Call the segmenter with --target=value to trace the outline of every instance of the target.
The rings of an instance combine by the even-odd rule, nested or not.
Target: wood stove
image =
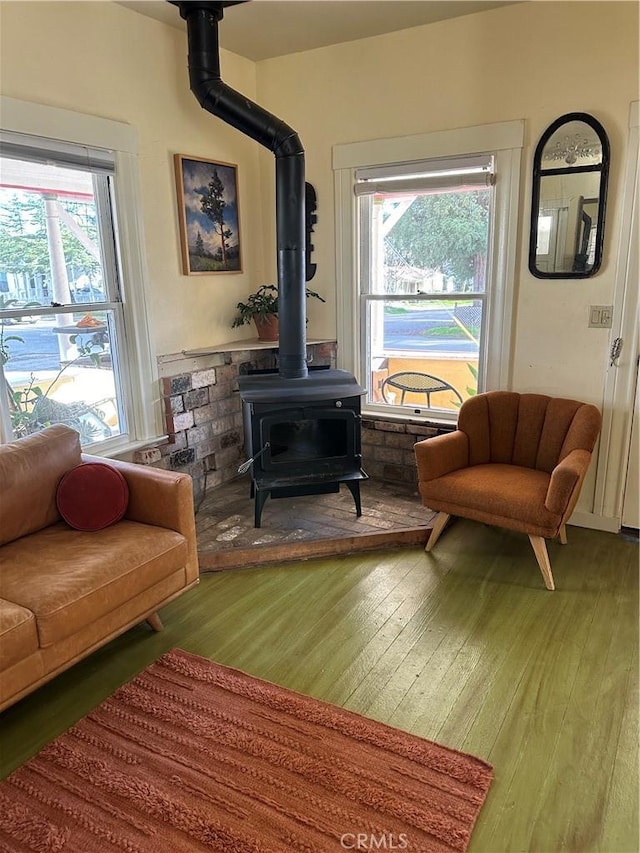
[[[361,515],[360,482],[368,477],[361,467],[361,397],[364,391],[349,372],[324,368],[311,368],[307,377],[301,380],[283,380],[275,371],[250,374],[239,379],[243,410],[246,451],[252,466],[251,494],[254,499],[255,526],[260,528],[262,511],[268,497],[279,498],[336,492],[343,482],[353,495],[357,516]]]
[[[344,482],[354,496],[357,514],[361,514],[359,484],[367,476],[361,469],[360,397],[365,393],[352,374],[339,370],[308,369],[306,359],[305,268],[305,152],[297,132],[286,123],[226,84],[221,78],[217,28],[226,7],[236,5],[236,0],[170,0],[186,21],[189,46],[189,76],[191,89],[203,108],[272,151],[275,157],[276,223],[279,331],[278,372],[240,377],[239,384],[244,410],[245,448],[249,459],[238,471],[252,469],[252,491],[255,501],[255,525],[260,526],[262,509],[269,494],[274,498],[337,491]]]

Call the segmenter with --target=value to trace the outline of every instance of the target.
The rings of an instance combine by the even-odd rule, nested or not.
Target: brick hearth
[[[253,527],[253,502],[249,495],[249,479],[245,476],[208,492],[198,509],[196,519],[200,571],[212,571],[319,556],[338,555],[368,550],[426,543],[435,513],[422,506],[419,496],[412,490],[402,485],[387,484],[372,480],[362,483],[362,517],[356,516],[352,497],[344,487],[339,493],[270,500],[265,504],[262,528]]]

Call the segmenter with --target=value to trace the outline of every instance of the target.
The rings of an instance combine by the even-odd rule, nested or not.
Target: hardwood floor
[[[638,851],[638,545],[626,537],[569,527],[569,544],[548,543],[557,590],[546,591],[527,537],[459,519],[447,529],[430,555],[417,546],[202,575],[201,584],[160,612],[165,629],[160,635],[141,624],[1,715],[0,764],[3,776],[170,647],[176,646],[482,757],[494,764],[495,778],[472,839],[470,851],[555,853],[559,851],[622,853]]]

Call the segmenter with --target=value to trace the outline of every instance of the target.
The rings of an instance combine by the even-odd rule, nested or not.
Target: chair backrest
[[[497,463],[514,464],[551,473],[555,466],[574,449],[593,450],[601,425],[601,414],[595,406],[570,399],[555,398],[537,394],[521,394],[513,392],[497,391],[480,394],[465,401],[459,413],[458,426],[469,438],[469,464]]]

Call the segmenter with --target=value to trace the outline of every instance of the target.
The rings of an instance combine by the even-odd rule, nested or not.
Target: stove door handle
[[[238,467],[238,473],[243,474],[247,472],[255,460],[259,458],[270,446],[270,442],[266,442],[262,449],[256,454],[251,458],[247,460]]]

